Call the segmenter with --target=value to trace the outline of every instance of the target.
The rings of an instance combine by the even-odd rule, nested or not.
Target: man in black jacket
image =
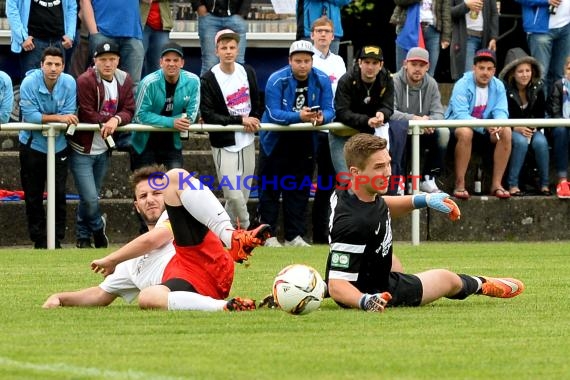
[[[335,95],[335,102],[336,120],[354,129],[354,131],[329,132],[329,141],[331,156],[337,175],[348,171],[343,152],[344,145],[350,136],[360,132],[371,134],[379,134],[377,130],[385,125],[393,114],[394,100],[394,85],[390,74],[383,64],[383,54],[381,48],[377,46],[363,46],[359,56],[358,63],[351,72],[347,72],[339,81]]]
[[[244,125],[244,132],[213,132],[209,134],[216,170],[226,201],[226,209],[231,218],[233,224],[245,229],[249,227],[249,214],[247,208],[247,201],[249,197],[255,166],[254,134],[260,127],[260,106],[255,71],[249,66],[244,66],[236,62],[240,40],[240,35],[229,29],[218,31],[215,37],[216,54],[220,62],[214,66],[201,77],[201,97],[200,108],[202,117],[205,123],[226,125],[231,124]]]

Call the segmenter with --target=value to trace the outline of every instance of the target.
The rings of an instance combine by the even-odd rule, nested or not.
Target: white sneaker
[[[271,237],[267,239],[266,240],[264,244],[265,247],[279,248],[283,246],[281,244],[276,237]]]
[[[440,193],[441,191],[438,187],[435,181],[435,178],[427,175],[424,176],[425,180],[420,183],[420,191],[427,193]]]
[[[296,236],[293,240],[289,241],[285,241],[284,245],[286,246],[301,247],[311,247],[311,245],[304,241],[302,237],[300,236]]]

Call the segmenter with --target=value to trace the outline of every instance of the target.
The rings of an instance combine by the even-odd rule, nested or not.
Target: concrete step
[[[132,193],[129,182],[130,170],[130,158],[128,152],[113,151],[108,171],[102,187],[101,198],[106,199],[120,198],[127,199],[132,199]],[[183,146],[184,168],[191,172],[195,172],[199,175],[216,175],[209,139],[207,134],[192,134],[190,139],[183,142]],[[0,166],[3,170],[0,173],[0,189],[11,190],[21,190],[19,157],[18,148],[17,134],[10,132],[8,136],[2,134],[0,137],[15,144],[12,148],[5,150],[0,150]],[[67,191],[70,194],[77,194],[72,175],[68,172]],[[255,143],[258,144],[258,138]]]
[[[132,198],[132,190],[129,183],[129,176],[131,175],[129,154],[125,152],[114,152],[112,156],[107,174],[102,187],[101,198]],[[20,171],[18,152],[2,152],[0,155],[0,165],[3,169],[0,175],[0,188],[8,190],[21,190]],[[211,151],[183,151],[184,159],[184,167],[190,171],[194,171],[198,173],[207,174],[215,173],[214,165]],[[68,171],[67,189],[67,193],[72,194],[77,194],[72,175]]]
[[[570,239],[569,230],[570,201],[559,200],[555,197],[546,197],[536,196],[502,200],[492,197],[472,197],[469,201],[459,201],[462,214],[461,220],[453,223],[440,213],[430,210],[420,210],[421,228],[420,240],[424,241],[529,241],[566,240]],[[107,232],[112,244],[123,244],[138,235],[139,223],[130,199],[105,199],[101,201],[102,211],[107,214],[108,222]],[[0,202],[0,246],[18,246],[31,244],[28,238],[24,202]],[[393,220],[394,241],[411,241],[411,217],[406,217]],[[74,224],[77,201],[68,201],[68,229],[64,243],[74,245]],[[312,202],[310,202],[307,214],[307,223],[308,229],[307,240],[311,241],[311,212]],[[252,198],[249,202],[250,213],[253,218],[258,201]],[[282,239],[282,228],[278,228],[278,236]]]

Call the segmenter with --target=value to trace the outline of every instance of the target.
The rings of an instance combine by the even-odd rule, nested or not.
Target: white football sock
[[[205,311],[211,312],[224,310],[224,306],[226,305],[226,301],[216,299],[193,292],[181,291],[177,291],[168,293],[168,310],[182,310]]]
[[[216,197],[207,186],[201,184],[198,179],[192,177],[191,181],[194,188],[188,187],[181,194],[180,199],[186,210],[197,220],[206,226],[217,235],[226,247],[231,247],[232,234],[234,230],[230,217],[224,208]]]

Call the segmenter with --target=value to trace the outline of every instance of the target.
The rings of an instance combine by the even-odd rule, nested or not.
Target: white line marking
[[[63,363],[41,364],[13,360],[5,357],[0,357],[0,366],[28,370],[35,372],[41,372],[60,373],[70,375],[75,375],[85,377],[94,377],[111,379],[143,379],[166,380],[183,380],[183,378],[176,377],[162,376],[152,373],[130,370],[123,371],[103,370],[98,368],[88,367],[78,367]]]

